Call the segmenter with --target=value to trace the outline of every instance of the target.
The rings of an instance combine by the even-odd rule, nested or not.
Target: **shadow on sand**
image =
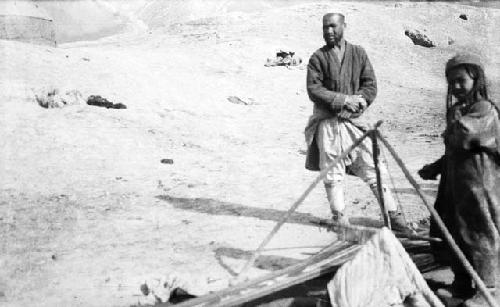
[[[274,271],[282,269],[295,264],[299,263],[301,260],[293,258],[281,256],[273,255],[259,255],[254,264],[256,268],[269,271]],[[248,260],[252,255],[254,251],[248,251],[236,248],[228,247],[220,247],[214,250],[215,254],[215,257],[219,263],[227,272],[233,276],[235,276],[238,274],[231,267],[224,262],[223,257]]]
[[[207,198],[190,198],[174,197],[166,195],[158,195],[157,198],[171,203],[175,208],[213,215],[237,216],[250,217],[256,218],[261,220],[276,221],[280,221],[285,213],[285,211],[273,209],[244,206],[239,204],[228,202]],[[294,212],[287,221],[290,223],[309,225],[324,227],[325,223],[328,219],[319,218],[308,213],[302,213]]]
[[[244,206],[239,204],[228,202],[207,198],[190,198],[174,197],[167,195],[160,195],[156,198],[166,201],[174,206],[174,208],[213,215],[237,216],[250,217],[256,218],[261,220],[276,221],[280,221],[286,211],[273,209]],[[328,219],[317,217],[309,213],[294,212],[286,222],[327,228],[326,226]],[[369,227],[381,228],[383,223],[380,217],[352,216],[348,218],[352,224]]]
[[[293,306],[329,306],[329,300],[326,285],[335,273],[324,274],[319,278],[305,282],[246,303],[241,306],[258,306],[262,307]],[[157,198],[172,204],[175,208],[213,215],[237,216],[252,217],[262,220],[275,221],[280,221],[285,212],[281,210],[244,206],[239,204],[207,198],[190,198],[174,197],[167,195],[158,195]],[[245,260],[251,257],[252,251],[229,247],[219,247],[214,249],[215,257],[221,266],[232,276],[236,276],[237,272],[225,262],[223,258],[228,258]],[[296,264],[302,260],[288,257],[273,255],[260,255],[254,263],[254,267],[265,270],[274,271]],[[318,218],[308,213],[293,213],[287,222],[321,227],[325,227],[327,219]],[[383,222],[378,218],[374,218],[359,216],[354,216],[349,219],[352,224],[378,228],[383,226]],[[408,250],[414,253],[423,253],[416,258],[417,262],[427,263],[429,255],[428,247],[417,246]],[[436,184],[422,185],[422,189],[431,191],[437,188]],[[416,193],[410,189],[400,189],[400,193]]]

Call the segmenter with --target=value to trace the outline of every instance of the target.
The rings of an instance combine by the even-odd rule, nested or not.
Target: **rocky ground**
[[[178,14],[159,0],[146,6],[104,2],[107,7],[129,23],[119,34],[94,41],[68,42],[54,48],[0,40],[1,67],[0,80],[0,233],[0,304],[7,306],[130,306],[140,299],[139,284],[145,278],[177,271],[206,283],[231,278],[283,214],[318,174],[304,170],[305,149],[303,130],[312,109],[305,88],[305,67],[264,67],[264,63],[280,49],[292,50],[305,60],[322,44],[321,15],[332,10],[347,14],[347,40],[364,46],[375,68],[379,82],[379,96],[365,116],[368,121],[384,120],[382,130],[414,174],[424,164],[435,160],[443,153],[442,133],[446,87],[443,68],[446,60],[459,50],[470,50],[482,54],[496,99],[500,83],[500,39],[496,34],[500,11],[457,4],[435,3],[270,1],[243,5],[237,1],[227,1],[203,17],[204,6],[184,6]],[[315,250],[331,241],[333,235],[313,224],[319,218],[329,218],[329,210],[321,185],[306,200],[290,223],[283,227],[250,275],[256,275],[308,255],[304,250]],[[45,110],[34,99],[34,91],[50,87],[79,90],[84,96],[99,95],[127,105],[127,109],[107,109],[81,104]],[[369,225],[381,223],[378,206],[365,185],[358,179],[350,176],[347,197],[351,222]],[[389,160],[390,178],[384,178],[392,186],[408,220],[418,224],[429,215],[393,162]],[[434,48],[416,47],[404,32],[418,30],[435,43]],[[431,201],[436,193],[437,181],[421,182]],[[227,99],[233,95],[248,104],[234,104]],[[167,16],[180,18],[172,25]],[[161,163],[161,159],[171,159],[173,163]],[[458,17],[466,13],[467,21]]]

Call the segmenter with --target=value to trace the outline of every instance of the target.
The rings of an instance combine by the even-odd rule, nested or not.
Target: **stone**
[[[405,35],[411,39],[414,45],[417,45],[422,46],[428,48],[435,47],[436,45],[428,36],[418,30],[415,29],[411,30],[407,29],[406,31],[405,29]]]

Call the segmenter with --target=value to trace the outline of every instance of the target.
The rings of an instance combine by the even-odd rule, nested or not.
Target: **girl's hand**
[[[419,175],[422,179],[427,180],[436,180],[438,175],[439,175],[439,172],[433,164],[425,164],[418,172]]]

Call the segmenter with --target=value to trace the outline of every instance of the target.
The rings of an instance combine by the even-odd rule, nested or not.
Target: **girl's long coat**
[[[487,281],[494,272],[500,246],[500,130],[499,107],[488,101],[481,101],[469,106],[455,104],[448,112],[447,128],[444,134],[446,149],[445,154],[441,160],[441,180],[435,206],[460,246],[478,271],[479,275]]]

